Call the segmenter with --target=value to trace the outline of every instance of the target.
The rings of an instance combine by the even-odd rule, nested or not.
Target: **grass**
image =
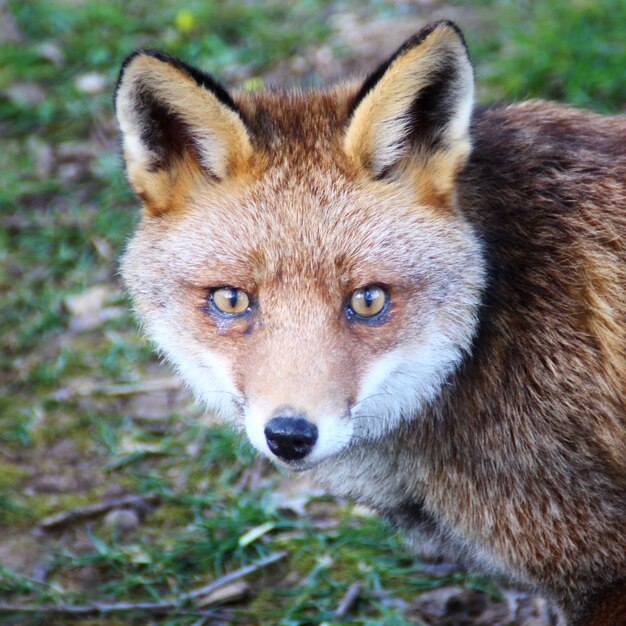
[[[420,574],[420,562],[408,557],[395,533],[378,520],[331,498],[313,494],[298,504],[284,505],[287,481],[255,459],[250,447],[227,430],[204,425],[183,392],[170,391],[115,396],[106,391],[111,386],[165,374],[136,330],[116,275],[116,260],[136,220],[137,203],[123,178],[111,108],[111,96],[120,62],[134,47],[161,47],[233,82],[262,85],[264,73],[282,60],[321,44],[329,46],[340,62],[346,50],[331,37],[330,14],[357,10],[370,19],[413,12],[408,3],[307,0],[299,3],[190,0],[183,4],[165,0],[112,0],[106,3],[75,0],[8,1],[8,6],[22,37],[19,43],[0,43],[0,172],[0,297],[0,553],[13,555],[0,569],[0,596],[22,603],[70,603],[148,599],[175,595],[278,550],[287,549],[289,558],[250,579],[250,599],[216,611],[215,623],[300,625],[333,623],[333,611],[352,582],[364,585],[350,623],[399,625],[416,623],[408,607],[416,592],[454,583],[494,591],[486,582],[457,574],[441,578]],[[482,26],[468,33],[484,97],[515,99],[538,96],[555,98],[607,112],[624,111],[626,52],[622,34],[626,5],[618,0],[530,3],[491,0],[472,4]],[[101,518],[32,540],[31,530],[42,517],[120,493],[160,493],[160,505],[140,511],[137,525],[125,533]],[[95,285],[106,289],[101,305],[112,314],[81,329],[74,328],[69,296],[88,293]],[[137,613],[119,618],[92,618],[86,624],[144,623],[147,616]],[[198,616],[181,615],[164,618],[163,624],[197,624]],[[79,79],[93,72],[101,86],[86,92]],[[37,614],[20,623],[46,623],[50,618]],[[0,622],[16,624],[16,614],[0,614]]]
[[[497,11],[498,29],[479,39],[469,33],[469,41],[478,61],[479,81],[489,88],[489,96],[511,100],[534,98],[554,99],[606,113],[623,112],[626,107],[626,45],[621,34],[626,18],[626,5],[620,0],[604,0],[597,2],[588,0],[533,2],[515,2],[505,0],[501,2],[482,2],[488,9]]]

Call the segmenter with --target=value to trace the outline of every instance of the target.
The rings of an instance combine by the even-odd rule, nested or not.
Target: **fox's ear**
[[[391,58],[368,77],[354,99],[351,116],[345,136],[345,150],[358,166],[376,179],[401,176],[419,170],[421,179],[418,183],[428,186],[431,193],[447,195],[457,173],[469,154],[469,128],[474,89],[473,72],[463,37],[457,26],[447,21],[440,21],[426,27],[405,43]],[[410,169],[405,166],[411,163],[415,164],[415,158],[420,167]]]
[[[251,140],[241,114],[227,91],[208,75],[166,54],[152,50],[138,50],[127,58],[122,67],[118,81],[115,99],[116,114],[123,136],[124,155],[129,179],[133,187],[143,200],[148,211],[155,214],[161,213],[169,208],[179,179],[193,172],[202,171],[218,181],[232,175],[247,162],[252,153]]]

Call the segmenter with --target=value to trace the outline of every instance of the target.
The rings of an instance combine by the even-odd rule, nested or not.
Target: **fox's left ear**
[[[456,175],[465,162],[470,150],[469,129],[474,89],[473,71],[462,34],[456,25],[448,21],[440,21],[426,27],[405,43],[391,58],[368,77],[355,97],[344,143],[345,150],[361,170],[365,170],[373,179],[394,178],[411,175],[424,193],[443,199],[449,195]],[[418,167],[406,167],[411,164]]]

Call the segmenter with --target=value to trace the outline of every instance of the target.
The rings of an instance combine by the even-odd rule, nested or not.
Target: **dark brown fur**
[[[498,486],[490,501],[510,518],[500,520],[493,529],[514,562],[545,583],[555,595],[572,607],[586,603],[581,590],[591,594],[607,582],[626,577],[626,239],[626,120],[604,117],[544,103],[529,103],[515,107],[486,110],[476,114],[473,130],[474,150],[459,185],[462,209],[476,225],[486,244],[490,279],[483,306],[482,322],[473,357],[460,372],[454,393],[448,392],[437,409],[448,416],[442,462],[456,464],[460,473],[469,476],[486,504],[490,487]],[[472,459],[453,452],[463,444],[477,453]],[[431,446],[442,447],[442,431],[431,431]]]
[[[619,626],[626,623],[626,585],[616,582],[626,578],[626,156],[626,120],[609,118],[543,102],[477,110],[472,127],[473,151],[459,181],[459,206],[481,234],[488,259],[489,277],[473,352],[430,410],[428,418],[393,433],[372,465],[383,464],[393,454],[395,471],[410,477],[417,456],[421,460],[415,482],[405,483],[406,505],[382,511],[405,528],[418,527],[439,535],[449,544],[448,532],[456,528],[499,555],[504,570],[522,572],[521,580],[537,585],[562,604],[573,623]],[[455,555],[472,563],[474,556],[459,545]],[[595,618],[588,616],[587,604],[600,611]],[[420,506],[411,505],[418,493]]]

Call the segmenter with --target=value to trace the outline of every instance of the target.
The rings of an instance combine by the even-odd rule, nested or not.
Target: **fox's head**
[[[479,243],[456,204],[455,183],[470,151],[469,124],[473,98],[473,73],[462,36],[454,24],[439,21],[413,37],[361,84],[346,84],[324,91],[228,92],[208,75],[155,50],[135,52],[123,65],[115,101],[129,180],[144,204],[141,223],[124,256],[123,275],[145,329],[202,400],[218,413],[244,428],[253,444],[272,459],[297,470],[306,468],[364,439],[381,436],[404,420],[416,419],[423,404],[432,401],[471,345],[484,275]]]

